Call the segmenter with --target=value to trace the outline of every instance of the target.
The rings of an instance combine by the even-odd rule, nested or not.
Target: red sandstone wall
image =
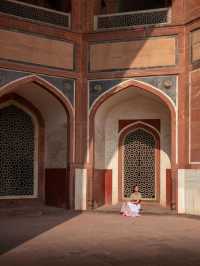
[[[94,205],[96,205],[93,207],[101,206],[105,204],[110,204],[112,201],[112,172],[111,170],[103,169],[95,169],[94,173],[93,186]]]
[[[0,30],[0,58],[5,59],[16,61],[42,65],[45,66],[60,68],[73,70],[73,44],[68,42],[60,41],[48,38],[27,34],[2,30]]]
[[[196,61],[200,60],[200,28],[198,28],[196,29],[191,32],[191,59],[192,63],[196,62]]]
[[[85,154],[87,139],[87,93],[88,89],[87,84],[87,79],[114,78],[126,78],[138,76],[155,75],[166,75],[170,74],[179,75],[180,79],[179,86],[179,98],[180,106],[179,110],[186,110],[186,103],[183,95],[188,89],[189,71],[185,69],[187,63],[185,57],[189,58],[189,47],[185,47],[185,40],[189,37],[184,33],[185,26],[178,27],[179,23],[183,22],[185,16],[183,10],[185,7],[186,16],[189,21],[195,18],[200,14],[199,10],[200,6],[199,0],[174,0],[173,21],[176,26],[152,28],[143,28],[135,30],[125,30],[102,33],[81,34],[89,31],[88,25],[93,26],[92,8],[86,13],[84,9],[85,5],[80,5],[85,1],[73,0],[76,4],[72,9],[77,11],[73,18],[74,23],[73,32],[68,32],[64,30],[39,24],[5,16],[0,16],[0,24],[2,31],[13,30],[18,30],[19,32],[10,32],[11,38],[6,35],[1,35],[1,52],[0,66],[8,68],[26,71],[30,71],[34,73],[49,73],[55,76],[63,76],[77,79],[77,83],[78,92],[76,96],[76,163],[85,164]],[[145,67],[145,69],[130,70],[130,65],[126,65],[123,58],[116,58],[117,54],[115,49],[110,52],[114,54],[114,59],[110,60],[111,68],[115,62],[118,70],[109,69],[109,73],[103,72],[98,72],[97,64],[102,64],[105,69],[109,66],[104,61],[108,57],[104,55],[103,62],[98,59],[94,61],[94,69],[97,73],[87,73],[87,61],[89,52],[87,48],[88,43],[100,42],[103,46],[105,41],[110,42],[117,40],[120,43],[134,38],[143,39],[147,37],[171,36],[172,35],[178,36],[178,45],[175,52],[169,55],[169,57],[163,57],[163,53],[159,56],[155,56],[152,60],[174,60],[175,56],[178,55],[178,66],[173,65],[165,67],[166,62],[162,63],[162,68],[153,69],[147,56],[143,56],[141,60]],[[191,73],[192,82],[191,87],[192,98],[191,99],[192,106],[191,113],[191,129],[192,139],[191,148],[193,160],[199,160],[199,155],[198,138],[199,130],[195,116],[198,116],[199,109],[195,109],[195,96],[198,91],[200,80],[198,73]],[[185,148],[188,144],[184,133],[185,128],[182,126],[182,121],[187,119],[180,111],[179,120],[181,120],[179,131],[181,134],[181,139],[179,136],[179,146],[181,150],[180,154],[185,152]],[[72,69],[74,61],[72,44],[68,42],[68,38],[74,41],[77,47],[75,55],[76,71],[58,71],[53,68],[59,68]],[[169,46],[159,44],[156,49],[159,53]],[[194,41],[194,52],[198,59],[198,42]],[[25,49],[20,43],[22,34],[27,41]],[[23,61],[29,62],[33,65],[24,65],[18,64]],[[135,45],[130,47],[129,57],[134,51]],[[18,62],[8,62],[1,59],[13,59]],[[129,67],[127,71],[119,72],[122,67]],[[39,45],[36,53],[31,53],[36,46]],[[46,36],[55,41],[46,41]],[[46,68],[41,70],[40,65],[46,65]],[[147,49],[147,54],[151,55],[151,49]],[[98,13],[98,5],[93,11]],[[65,40],[65,42],[57,41],[61,39]],[[26,31],[26,34],[18,33]],[[198,94],[197,95],[198,102],[200,102]],[[126,49],[121,52],[122,56]],[[200,28],[199,24],[195,29]]]
[[[186,26],[186,40],[188,43],[188,49],[185,50],[187,60],[188,68],[187,67],[188,73],[189,87],[188,96],[189,94],[188,101],[188,125],[187,125],[189,137],[188,149],[189,151],[189,163],[191,168],[199,168],[200,166],[200,105],[200,2],[197,0],[192,0],[190,1],[186,1],[186,20],[191,22]]]
[[[190,102],[189,106],[190,112],[189,122],[190,129],[189,127],[190,133],[190,158],[191,162],[199,162],[200,164],[200,69],[196,70],[191,72],[191,77],[190,98]]]
[[[139,68],[153,67],[168,66],[172,66],[176,64],[176,39],[173,37],[160,37],[156,38],[148,38],[141,40],[130,41],[124,42],[113,42],[97,44],[90,45],[90,67],[91,71],[114,70],[118,69]]]
[[[198,0],[185,0],[185,13],[186,21],[191,21],[199,17],[200,15],[200,1]]]

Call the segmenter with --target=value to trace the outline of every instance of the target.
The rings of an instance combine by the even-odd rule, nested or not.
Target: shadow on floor
[[[72,219],[77,216],[81,214],[81,212],[72,211],[58,208],[45,207],[41,209],[36,209],[32,210],[28,208],[21,208],[13,209],[8,212],[0,210],[0,255],[1,255],[31,239],[32,239],[43,233],[44,233],[65,222]]]

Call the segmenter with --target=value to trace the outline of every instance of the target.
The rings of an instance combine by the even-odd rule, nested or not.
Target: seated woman
[[[140,216],[139,214],[141,207],[141,198],[142,198],[141,194],[137,185],[134,188],[134,192],[131,194],[130,199],[129,201],[123,203],[120,214],[121,212],[123,215],[124,216],[135,217]]]

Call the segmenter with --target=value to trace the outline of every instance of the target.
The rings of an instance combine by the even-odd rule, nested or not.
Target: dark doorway
[[[68,177],[67,170],[65,169],[46,169],[46,180],[45,185],[46,203],[47,205],[56,207],[67,208],[68,206],[68,180],[67,175]]]
[[[168,7],[171,5],[171,1],[161,0],[155,0],[157,1],[149,0],[138,0],[134,1],[126,0],[120,0],[119,3],[118,8],[118,12],[124,12],[135,11],[142,10],[155,9]]]

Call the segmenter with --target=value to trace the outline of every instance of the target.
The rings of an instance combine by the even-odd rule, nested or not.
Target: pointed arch
[[[93,104],[90,110],[89,121],[90,121],[89,138],[89,147],[90,163],[93,164],[94,150],[94,121],[96,113],[99,108],[103,103],[116,94],[117,94],[130,88],[134,90],[135,89],[139,89],[152,94],[159,98],[163,103],[169,109],[171,117],[171,123],[172,129],[171,127],[172,143],[172,151],[171,158],[172,156],[172,160],[176,165],[176,107],[171,98],[163,92],[157,88],[153,86],[143,82],[132,79],[123,82],[113,87],[103,94],[97,98],[97,99]]]
[[[147,83],[131,79],[132,80],[127,80],[113,87],[98,97],[91,107],[89,115],[89,154],[90,176],[90,191],[92,190],[92,176],[94,175],[95,149],[95,117],[98,110],[102,104],[115,95],[119,93],[128,89],[133,89],[141,90],[145,92],[149,93],[155,96],[166,106],[170,113],[171,131],[171,167],[174,174],[173,193],[173,198],[172,200],[175,204],[176,200],[176,193],[177,195],[176,186],[176,182],[175,178],[176,178],[177,147],[177,143],[176,139],[177,137],[177,133],[176,123],[177,125],[176,116],[176,112],[177,112],[175,103],[173,102],[171,98],[159,89]],[[90,196],[92,193],[90,192]]]
[[[58,100],[63,107],[66,113],[66,117],[67,117],[69,126],[67,128],[67,135],[69,136],[67,139],[68,145],[68,155],[69,153],[68,161],[68,165],[66,170],[68,174],[69,178],[69,185],[67,185],[69,190],[69,201],[68,206],[73,209],[74,203],[74,183],[73,174],[74,152],[74,127],[75,129],[74,120],[75,114],[74,109],[69,100],[53,85],[49,82],[44,79],[43,78],[36,75],[29,75],[15,80],[4,85],[0,87],[0,101],[3,97],[3,96],[15,93],[16,89],[20,87],[21,86],[32,83],[36,84],[49,93]],[[27,90],[29,90],[29,86],[27,86]]]
[[[70,149],[69,155],[70,153],[70,162],[72,163],[74,160],[74,147],[73,143],[74,123],[74,111],[72,106],[68,99],[53,85],[49,82],[42,78],[36,75],[28,75],[30,76],[23,77],[8,83],[0,87],[0,99],[4,94],[14,93],[16,88],[23,85],[27,84],[32,83],[38,84],[40,86],[45,90],[51,94],[61,103],[65,110],[68,118],[69,120],[70,127],[69,131],[70,141],[69,145]],[[28,90],[28,85],[27,88]]]
[[[153,137],[155,141],[155,182],[156,188],[155,186],[156,196],[156,201],[160,201],[160,134],[157,129],[150,125],[141,121],[137,121],[129,125],[120,131],[119,140],[118,146],[119,145],[118,150],[119,148],[118,157],[118,178],[119,182],[118,193],[118,197],[120,201],[123,199],[122,193],[123,191],[123,185],[122,187],[123,181],[122,171],[123,167],[123,147],[125,139],[130,133],[135,131],[139,129],[141,129],[145,131]]]
[[[92,105],[90,110],[90,114],[92,117],[93,113],[95,113],[102,103],[114,95],[129,88],[136,89],[134,88],[140,89],[144,91],[148,92],[157,96],[169,109],[174,115],[175,113],[176,107],[174,103],[171,98],[159,89],[151,85],[144,82],[132,79],[130,80],[128,80],[124,81],[117,85],[113,87],[98,97],[94,103]]]
[[[29,75],[15,80],[6,84],[1,87],[0,88],[0,97],[6,93],[7,94],[12,92],[18,87],[32,82],[37,84],[42,87],[50,93],[59,100],[61,104],[62,104],[69,114],[69,116],[72,116],[73,118],[73,108],[71,104],[67,98],[53,85],[49,82],[42,78],[36,75]]]
[[[160,137],[160,133],[157,128],[152,125],[149,124],[141,120],[137,120],[139,121],[134,122],[130,124],[129,124],[120,130],[119,133],[120,135],[125,131],[134,125],[135,127],[136,125],[138,129],[138,127],[144,128],[145,125],[146,127],[147,125],[148,129],[153,129],[151,130],[155,132],[154,134],[154,136],[156,132]]]

